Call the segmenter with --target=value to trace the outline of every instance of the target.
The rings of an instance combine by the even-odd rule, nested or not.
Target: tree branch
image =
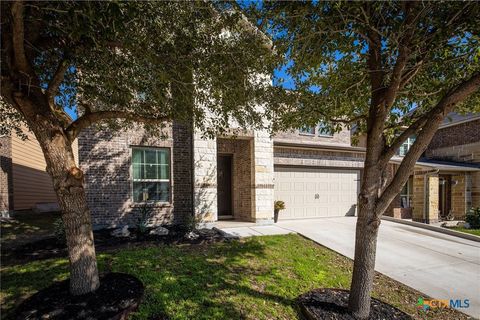
[[[87,113],[83,115],[73,122],[70,125],[66,130],[66,134],[72,142],[79,134],[82,130],[93,124],[104,120],[117,119],[129,120],[146,123],[156,123],[169,121],[172,119],[165,117],[160,117],[158,118],[142,116],[132,112],[116,111],[96,111],[98,112]]]
[[[436,106],[417,121],[423,122],[424,124],[416,140],[402,161],[394,177],[390,183],[385,189],[380,198],[377,207],[377,213],[381,214],[385,211],[390,203],[396,195],[400,192],[416,162],[427,147],[437,130],[440,124],[449,113],[454,110],[455,106],[469,97],[480,89],[480,72],[476,72],[467,80],[455,87],[444,97],[438,102]],[[399,146],[400,142],[404,142],[399,137],[383,156],[384,158],[389,160],[396,150],[395,146]],[[407,132],[411,132],[410,127],[400,136],[405,139],[409,136]]]
[[[393,105],[399,89],[402,82],[402,76],[410,56],[411,50],[409,47],[411,43],[413,34],[415,30],[413,26],[416,20],[416,18],[412,12],[417,3],[414,2],[409,2],[405,4],[405,14],[406,16],[404,26],[405,30],[403,33],[399,42],[399,51],[397,59],[395,65],[393,69],[390,83],[386,91],[385,100],[385,105],[389,108]]]
[[[24,41],[25,34],[24,25],[24,5],[23,1],[16,1],[11,5],[12,23],[12,39],[14,54],[14,58],[15,64],[19,71],[29,76],[30,78],[37,79],[36,75],[30,63],[27,58],[25,50]]]
[[[64,79],[65,72],[68,70],[69,66],[69,62],[67,58],[63,58],[58,65],[56,70],[52,78],[49,83],[48,87],[46,91],[47,100],[51,109],[56,109],[54,99],[57,92],[60,86]]]

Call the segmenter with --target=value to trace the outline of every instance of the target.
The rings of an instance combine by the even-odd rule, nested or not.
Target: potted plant
[[[278,222],[278,218],[280,210],[284,210],[285,209],[285,205],[284,201],[283,201],[278,200],[274,202],[274,222],[276,223]]]

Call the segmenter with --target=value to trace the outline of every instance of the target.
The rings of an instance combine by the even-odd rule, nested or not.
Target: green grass
[[[136,275],[146,286],[146,298],[132,319],[147,319],[155,315],[166,315],[170,319],[296,319],[300,316],[294,300],[301,294],[314,288],[323,287],[348,288],[352,269],[352,261],[297,235],[251,237],[246,240],[205,245],[162,246],[121,250],[111,253],[98,254],[99,267],[103,271],[125,272]],[[1,268],[2,284],[1,303],[8,315],[15,303],[56,280],[65,279],[68,275],[68,262],[64,259],[54,259]],[[451,310],[442,311],[426,314],[417,313],[415,303],[421,294],[382,275],[377,275],[374,284],[374,296],[386,301],[419,318],[442,319],[466,319],[462,315]]]
[[[60,217],[59,213],[52,212],[42,213],[36,213],[29,211],[17,213],[12,220],[3,222],[0,225],[1,234],[0,235],[2,244],[17,244],[34,240],[39,237],[51,234],[53,233],[53,222]]]
[[[479,236],[480,236],[480,229],[468,229],[460,227],[449,227],[449,229],[456,231],[457,231],[474,235]]]

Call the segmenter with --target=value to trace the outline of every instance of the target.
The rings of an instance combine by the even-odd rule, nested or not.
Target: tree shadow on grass
[[[259,277],[271,276],[271,283],[277,281],[271,265],[251,262],[265,259],[265,245],[259,241],[250,240],[243,242],[236,241],[209,245],[176,245],[152,247],[132,250],[123,250],[110,254],[99,254],[99,266],[102,271],[125,272],[137,276],[144,284],[146,288],[145,298],[138,311],[132,318],[137,319],[233,319],[290,318],[301,315],[293,299],[272,293],[263,285],[255,281]],[[13,306],[33,292],[49,285],[54,281],[68,277],[68,262],[64,260],[45,260],[22,266],[10,267],[2,270],[2,292],[6,293],[2,299],[2,317],[11,315]],[[284,311],[290,314],[285,316]]]

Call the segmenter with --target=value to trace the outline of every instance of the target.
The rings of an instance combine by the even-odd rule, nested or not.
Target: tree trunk
[[[349,298],[349,310],[357,319],[367,319],[370,313],[371,293],[373,283],[378,229],[380,225],[380,216],[377,211],[379,192],[383,185],[382,174],[387,165],[378,162],[378,158],[379,152],[372,151],[366,158],[360,193],[358,200],[358,216],[356,226],[354,266]]]
[[[62,213],[62,219],[64,224],[70,265],[70,293],[74,295],[86,294],[95,290],[99,287],[99,281],[90,213],[87,205],[85,192],[83,184],[83,173],[76,165],[70,142],[61,128],[50,125],[45,121],[43,127],[37,122],[30,126],[41,146],[47,163],[47,172],[51,175],[54,187]]]
[[[360,206],[356,228],[356,234],[354,264],[352,280],[349,299],[349,309],[356,318],[361,319],[367,319],[370,313],[371,293],[373,285],[374,272],[376,253],[376,249],[378,230],[380,223],[380,219],[376,217],[374,212],[370,210],[370,206]]]

